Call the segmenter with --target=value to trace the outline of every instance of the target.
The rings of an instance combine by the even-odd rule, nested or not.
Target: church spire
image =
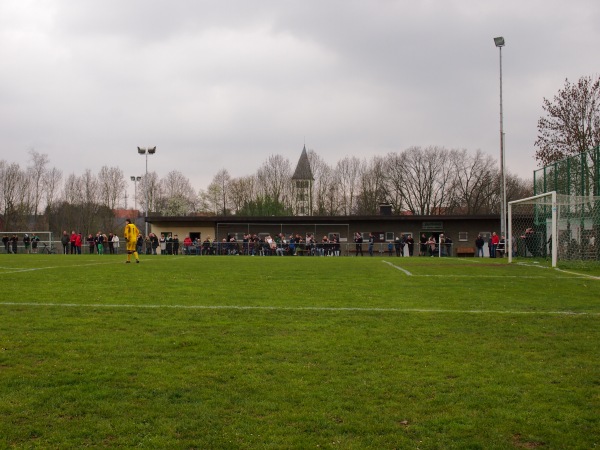
[[[293,175],[291,180],[307,180],[314,181],[314,179],[310,165],[305,144]]]

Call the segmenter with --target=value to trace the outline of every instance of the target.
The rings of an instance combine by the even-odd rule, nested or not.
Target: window
[[[423,230],[432,231],[444,230],[443,229],[443,222],[439,221],[432,221],[430,222],[423,222],[422,226]]]
[[[458,240],[462,242],[464,242],[468,241],[468,232],[459,232],[458,236]]]
[[[394,241],[395,238],[394,233],[395,232],[386,232],[385,235],[385,240],[389,242],[390,241]]]

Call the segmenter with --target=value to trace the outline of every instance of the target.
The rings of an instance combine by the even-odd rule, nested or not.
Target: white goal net
[[[582,266],[598,264],[600,253],[600,243],[598,239],[600,232],[600,197],[558,195],[555,191],[508,203],[508,251],[509,263],[515,258],[529,258],[551,262],[552,267],[563,266]]]

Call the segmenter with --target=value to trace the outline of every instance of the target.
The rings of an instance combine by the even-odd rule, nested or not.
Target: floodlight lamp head
[[[134,176],[132,176],[130,177],[131,181],[136,181],[136,177]]]
[[[156,151],[156,146],[155,146],[151,148],[149,146],[148,151],[149,154],[154,154]]]
[[[137,147],[139,155],[140,154],[144,154],[146,153],[146,149],[145,148]]]
[[[505,46],[505,41],[503,37],[496,37],[495,36],[494,41],[496,47],[501,47]]]

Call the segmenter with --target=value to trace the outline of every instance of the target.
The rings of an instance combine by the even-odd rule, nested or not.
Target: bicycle
[[[42,254],[56,254],[56,249],[51,245],[52,244],[48,245],[45,243],[43,243],[43,247],[41,251]]]

